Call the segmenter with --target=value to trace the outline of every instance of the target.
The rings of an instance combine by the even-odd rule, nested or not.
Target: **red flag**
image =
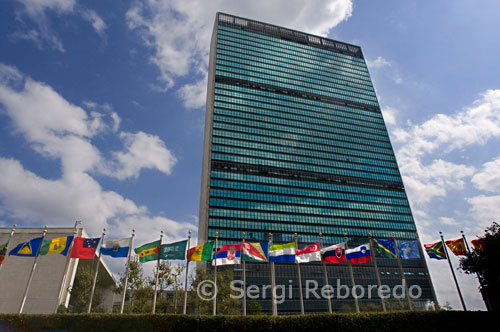
[[[484,250],[483,249],[483,246],[484,238],[479,238],[471,241],[472,245],[473,245],[475,250],[480,251]]]
[[[70,258],[92,259],[93,258],[101,238],[89,238],[75,237],[73,242],[73,246]]]

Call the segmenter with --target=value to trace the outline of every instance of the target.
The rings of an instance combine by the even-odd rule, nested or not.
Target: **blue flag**
[[[413,241],[404,242],[399,245],[399,251],[402,259],[413,259],[420,258],[417,241],[413,239]]]
[[[35,257],[39,254],[39,250],[42,244],[42,237],[39,237],[26,242],[21,243],[19,244],[13,249],[9,252],[9,255],[19,256],[26,257]]]

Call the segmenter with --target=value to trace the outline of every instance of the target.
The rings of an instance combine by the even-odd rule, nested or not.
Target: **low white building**
[[[60,304],[66,307],[71,303],[71,288],[80,270],[87,265],[94,268],[98,254],[97,250],[94,259],[72,259],[57,253],[52,253],[38,258],[36,267],[22,313],[42,314],[55,313]],[[3,265],[0,268],[0,313],[18,313],[33,265],[35,258],[31,257],[9,256],[7,252]],[[115,296],[112,290],[116,283],[112,274],[102,259],[99,263],[99,282],[96,286],[102,291],[103,299],[101,306],[106,312],[111,312]],[[16,228],[14,235],[10,243],[8,252],[13,249],[20,243],[42,236],[44,228]],[[75,228],[47,228],[46,240],[75,234]],[[11,233],[12,228],[0,228],[0,246],[7,242]],[[83,228],[78,228],[76,236],[88,237]]]

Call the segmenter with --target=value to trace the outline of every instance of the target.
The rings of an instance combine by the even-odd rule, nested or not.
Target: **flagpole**
[[[243,258],[243,248],[245,241],[245,232],[243,232],[242,235],[242,247],[240,253],[240,257],[242,265],[242,272],[243,292],[243,316],[247,316],[246,299],[246,263],[244,259]]]
[[[352,265],[349,259],[347,259],[348,264],[349,268],[349,271],[352,284],[352,288],[354,291],[355,285],[353,270]],[[357,296],[356,297],[353,291],[354,303],[355,301],[356,312],[359,313],[360,311],[359,305],[358,301]],[[348,245],[347,236],[347,235],[348,234],[344,233],[344,241],[345,245],[346,255],[347,256]]]
[[[215,232],[215,246],[214,265],[214,291],[215,293],[213,299],[213,313],[214,317],[216,315],[217,301],[217,257],[218,237],[218,232]]]
[[[59,292],[58,299],[56,303],[55,313],[57,313],[61,300],[61,297],[65,288],[66,281],[70,263],[71,259],[71,252],[74,242],[72,241],[69,248],[67,252],[67,256],[66,265]],[[77,233],[77,228],[75,227],[74,231],[73,240],[76,237]]]
[[[133,229],[132,232],[130,240],[129,250],[127,260],[123,289],[120,307],[120,314],[123,314],[124,307],[126,295],[128,284],[128,280],[130,269],[130,263],[131,255],[133,244],[133,239],[135,235],[135,229]]]
[[[399,273],[401,273],[401,279],[403,282],[405,287],[406,297],[408,301],[408,307],[410,310],[414,310],[413,304],[411,301],[410,296],[410,292],[408,289],[408,285],[403,268],[403,262],[401,258],[401,254],[397,245],[396,244],[396,233],[392,232],[392,240],[394,241],[394,245],[396,252],[396,257],[398,261],[399,269]]]
[[[99,250],[98,258],[96,263],[94,276],[91,290],[89,304],[88,303],[87,313],[90,313],[96,285],[99,268],[100,261],[101,257],[101,251]],[[104,227],[103,232],[101,238],[101,248],[105,237],[105,235],[106,230]]]
[[[439,232],[440,234],[442,244],[446,257],[448,261],[453,278],[457,289],[462,306],[464,311],[467,311],[466,307],[460,288],[454,271],[453,268],[449,255],[447,251],[447,247],[443,237],[442,232]]]
[[[462,229],[461,231],[462,237],[468,254],[470,255],[472,254],[469,246],[464,233]],[[482,278],[478,272],[475,272],[476,276],[481,287],[480,290],[480,291],[482,295],[482,290],[484,286]],[[486,297],[483,297],[483,299],[487,308],[488,312],[490,309],[490,304]]]
[[[15,232],[17,226],[18,225],[14,224],[12,229],[8,240],[6,244],[5,249],[4,262],[7,255],[8,246],[10,245],[10,242]],[[3,261],[0,265],[0,272],[1,270],[3,265]]]
[[[159,251],[161,247],[162,243],[163,235],[164,233],[162,229],[160,236],[160,240],[158,248],[158,254],[156,270],[156,274],[155,287],[153,299],[152,313],[155,314],[156,309],[157,293],[158,286],[159,280],[160,255]]]
[[[417,241],[417,245],[419,252],[419,254],[423,261],[427,276],[429,276],[428,280],[430,284],[431,290],[433,296],[434,302],[434,311],[438,311],[439,304],[437,298],[432,281],[430,277],[430,273],[425,258],[424,252],[423,252],[419,237],[418,232],[415,232],[416,237]]]
[[[325,286],[329,286],[328,276],[325,262],[324,261],[322,257],[322,265],[324,277]],[[329,313],[332,313],[332,305],[331,300],[331,296],[330,292],[328,298],[327,296],[328,304],[328,309]],[[322,242],[322,233],[319,233],[320,250],[320,254],[321,254]]]
[[[372,239],[371,233],[369,232],[368,234],[370,246],[370,251],[372,260],[374,264],[375,272],[378,285],[379,289],[381,288],[381,281],[377,263],[376,258],[375,250],[373,250]],[[385,312],[387,311],[385,302],[384,298],[380,297],[381,302],[384,313]]]
[[[271,289],[272,309],[272,314],[273,316],[277,316],[277,307],[275,289],[275,275],[274,262],[270,262],[271,282]],[[268,245],[269,249],[268,249],[270,252],[270,248],[272,241],[272,233],[268,233]]]
[[[296,262],[298,277],[299,291],[299,295],[301,311],[301,314],[304,314],[304,303],[303,299],[302,282],[300,264]],[[295,243],[295,248],[297,251],[298,247],[298,234],[296,233],[294,233]]]
[[[37,251],[32,268],[28,281],[22,300],[19,310],[19,314],[22,314],[29,290],[32,280],[35,271],[40,250],[44,242],[44,240],[48,230],[48,226],[45,226],[44,230],[42,234],[42,237],[40,245],[37,249]]]
[[[190,247],[191,231],[189,231],[188,234],[188,240],[186,252],[186,267],[185,276],[184,295],[183,314],[186,314],[187,312],[187,295],[188,281],[188,277],[189,259],[188,254]]]

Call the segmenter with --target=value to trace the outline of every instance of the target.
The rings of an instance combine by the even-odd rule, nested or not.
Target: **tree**
[[[124,307],[124,312],[129,313],[150,313],[152,310],[152,303],[153,289],[144,277],[142,266],[137,260],[130,260],[127,288],[127,301]],[[125,274],[122,274],[119,281],[119,284],[113,291],[122,295],[125,278]]]
[[[87,311],[89,300],[90,302],[90,294],[94,276],[94,272],[91,267],[92,266],[80,265],[77,271],[73,285],[70,291],[71,297],[70,307],[68,309],[69,312],[75,312],[79,313]],[[96,286],[92,303],[92,312],[100,312],[104,310],[100,306],[102,302],[103,298],[101,289]],[[99,284],[100,277],[98,276],[96,284]]]
[[[237,291],[232,290],[230,286],[233,279],[233,271],[230,269],[218,270],[217,273],[217,314],[239,314],[241,310],[240,299],[232,298],[230,294],[238,295]],[[195,275],[191,280],[191,289],[188,294],[189,301],[189,305],[194,307],[199,314],[212,314],[213,306],[213,302],[210,300],[203,300],[197,293],[199,284],[207,280],[211,282],[214,280],[213,275],[207,274],[206,270],[202,268],[198,268]]]
[[[158,294],[156,304],[156,313],[168,313],[168,304],[167,291],[169,287],[173,285],[174,279],[172,273],[173,268],[170,262],[160,261],[158,265],[158,271],[159,269],[158,278]],[[151,288],[155,289],[154,288],[156,281],[156,276],[157,267],[154,268],[154,278],[149,281]]]
[[[465,273],[469,274],[476,273],[480,282],[480,290],[487,308],[490,311],[500,311],[500,264],[498,264],[500,257],[500,225],[494,222],[490,227],[486,228],[484,236],[480,238],[481,248],[475,248],[472,253],[468,254],[466,258],[460,260],[460,267]]]

